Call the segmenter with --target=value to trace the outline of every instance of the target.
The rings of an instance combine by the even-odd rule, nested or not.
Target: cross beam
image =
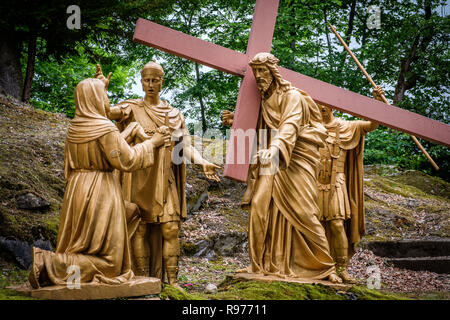
[[[260,96],[251,68],[248,63],[257,52],[270,52],[278,5],[278,0],[256,0],[254,15],[247,48],[246,54],[234,51],[143,19],[137,21],[133,40],[143,44],[243,78],[238,96],[232,130],[227,153],[224,176],[241,181],[245,181],[248,173],[248,160],[243,164],[235,163],[232,158],[236,156],[237,150],[237,145],[234,137],[237,129],[247,130],[256,128],[260,105]],[[345,112],[356,116],[375,121],[388,127],[417,136],[429,141],[450,147],[450,126],[446,124],[400,108],[383,103],[373,99],[281,67],[280,71],[284,78],[289,81],[295,86],[307,92],[316,102]],[[250,140],[246,153],[251,150],[252,142]]]

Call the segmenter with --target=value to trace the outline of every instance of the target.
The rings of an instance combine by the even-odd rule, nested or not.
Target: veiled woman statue
[[[132,171],[152,166],[154,149],[162,145],[169,139],[169,135],[158,132],[149,139],[130,148],[125,139],[137,134],[142,139],[148,138],[138,123],[133,123],[121,135],[116,126],[105,116],[110,104],[106,92],[110,78],[103,80],[89,78],[82,81],[77,85],[75,92],[75,116],[68,129],[65,146],[65,167],[66,189],[62,206],[56,251],[52,252],[33,247],[33,262],[29,280],[33,288],[49,285],[65,285],[69,277],[68,270],[74,266],[80,270],[80,283],[95,282],[109,284],[121,284],[134,278],[131,268],[129,242],[129,232],[127,224],[126,209],[118,179],[113,175],[113,169]]]

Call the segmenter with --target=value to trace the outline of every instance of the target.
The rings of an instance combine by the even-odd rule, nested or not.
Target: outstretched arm
[[[371,132],[372,131],[378,128],[379,124],[377,122],[371,121],[363,121],[362,123],[362,127],[365,133]],[[379,101],[383,102],[383,98],[382,97],[386,94],[380,86],[375,87],[372,92],[374,98]]]
[[[110,120],[120,120],[123,116],[122,110],[118,107],[112,107],[108,104],[106,108],[105,107],[106,115]],[[105,84],[105,89],[106,91],[109,85],[112,73],[110,72],[107,77],[107,78],[104,77],[100,64],[96,64],[96,73],[93,77],[100,80]]]
[[[189,134],[185,134],[183,137],[184,148],[183,150],[187,159],[189,159],[192,163],[201,165],[205,175],[208,179],[220,182],[220,179],[216,172],[216,169],[220,169],[220,167],[210,162],[203,158],[199,152],[192,146],[191,142],[191,138]]]

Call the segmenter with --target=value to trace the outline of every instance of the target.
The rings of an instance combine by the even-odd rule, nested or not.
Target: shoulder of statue
[[[285,91],[284,92],[285,95],[289,97],[298,97],[296,96],[301,97],[302,95],[302,94],[298,89],[294,87],[291,87]]]
[[[278,92],[279,96],[280,97],[278,101],[279,101],[282,103],[290,103],[294,101],[300,101],[301,98],[302,100],[302,94],[296,88],[292,87],[286,90]]]
[[[171,117],[180,116],[178,117],[183,117],[183,116],[180,110],[170,105],[167,101],[163,100],[160,101],[164,104],[164,107],[168,109],[169,114]]]
[[[336,125],[340,127],[340,131],[344,130],[353,124],[353,121],[351,121],[336,117],[335,120]]]
[[[123,101],[116,105],[114,106],[119,107],[122,109],[125,109],[130,108],[134,105],[140,106],[143,105],[143,99],[129,99],[124,101]]]

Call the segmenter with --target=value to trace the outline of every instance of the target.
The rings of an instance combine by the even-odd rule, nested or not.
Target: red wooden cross
[[[252,138],[246,148],[245,163],[239,163],[239,154],[238,145],[243,143],[234,139],[239,129],[246,130],[256,128],[261,99],[252,70],[248,63],[258,52],[270,52],[278,7],[278,0],[256,0],[254,14],[246,54],[241,53],[185,34],[144,19],[137,20],[133,41],[138,42],[199,63],[238,76],[243,77],[237,101],[232,129],[227,154],[224,176],[241,181],[246,181],[249,166],[248,159],[248,152],[252,146]],[[446,124],[370,98],[287,69],[280,67],[280,72],[285,79],[289,81],[295,86],[307,92],[316,102],[366,119],[373,120],[391,128],[411,134],[436,143],[450,146],[450,126]]]

